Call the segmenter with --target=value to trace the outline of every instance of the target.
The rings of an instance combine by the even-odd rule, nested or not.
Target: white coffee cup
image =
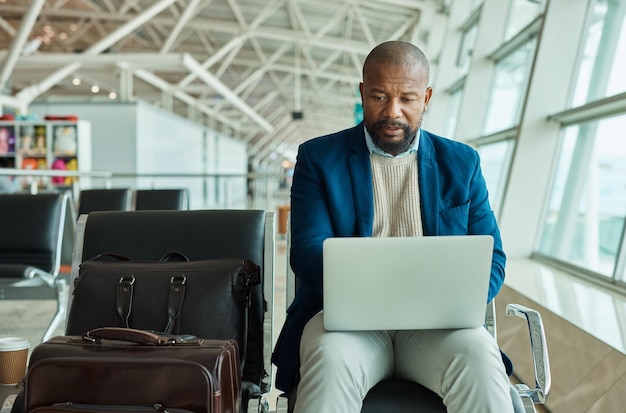
[[[27,365],[28,355],[30,345],[27,339],[16,337],[5,337],[0,339],[0,385],[14,385],[18,383],[25,377]]]

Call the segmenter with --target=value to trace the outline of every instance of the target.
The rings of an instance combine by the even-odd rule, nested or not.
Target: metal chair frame
[[[56,311],[42,337],[42,341],[48,340],[65,319],[68,296],[68,286],[67,279],[59,274],[61,262],[64,235],[73,228],[69,193],[44,193],[35,195],[25,194],[10,194],[0,195],[0,204],[11,213],[5,216],[12,221],[11,226],[21,232],[23,238],[41,239],[38,243],[48,244],[42,255],[49,254],[47,268],[40,263],[42,254],[40,247],[22,250],[8,251],[0,251],[0,272],[5,273],[5,277],[0,277],[0,299],[12,300],[33,299],[53,299],[57,301]],[[45,223],[52,233],[38,226],[32,214],[53,220]],[[10,232],[3,235],[11,238]],[[72,226],[68,231],[67,225]]]

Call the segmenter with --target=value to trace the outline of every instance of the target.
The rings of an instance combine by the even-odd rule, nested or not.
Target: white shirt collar
[[[419,129],[414,140],[406,151],[395,156],[387,153],[382,150],[375,145],[371,136],[369,132],[365,126],[364,127],[365,136],[366,144],[368,149],[371,154],[375,154],[387,157],[400,158],[416,152],[418,151],[421,129]]]

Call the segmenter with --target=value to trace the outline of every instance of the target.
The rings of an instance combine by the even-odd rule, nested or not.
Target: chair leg
[[[60,277],[55,280],[55,287],[57,291],[57,309],[55,314],[44,334],[42,340],[44,342],[51,338],[56,330],[65,319],[66,317],[68,303],[69,299],[68,294],[69,290],[67,280]]]
[[[277,397],[276,406],[276,413],[293,413],[293,409],[295,402],[295,397],[290,398],[288,393],[282,393]]]
[[[241,408],[241,413],[271,413],[270,407],[266,395],[257,395],[247,399],[242,399]],[[252,401],[252,403],[249,402]]]

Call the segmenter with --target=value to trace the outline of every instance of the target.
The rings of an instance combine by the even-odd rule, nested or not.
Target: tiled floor
[[[626,354],[626,295],[599,287],[587,281],[571,276],[535,261],[524,259],[516,259],[507,261],[507,273],[506,284],[551,311],[617,350]]]

